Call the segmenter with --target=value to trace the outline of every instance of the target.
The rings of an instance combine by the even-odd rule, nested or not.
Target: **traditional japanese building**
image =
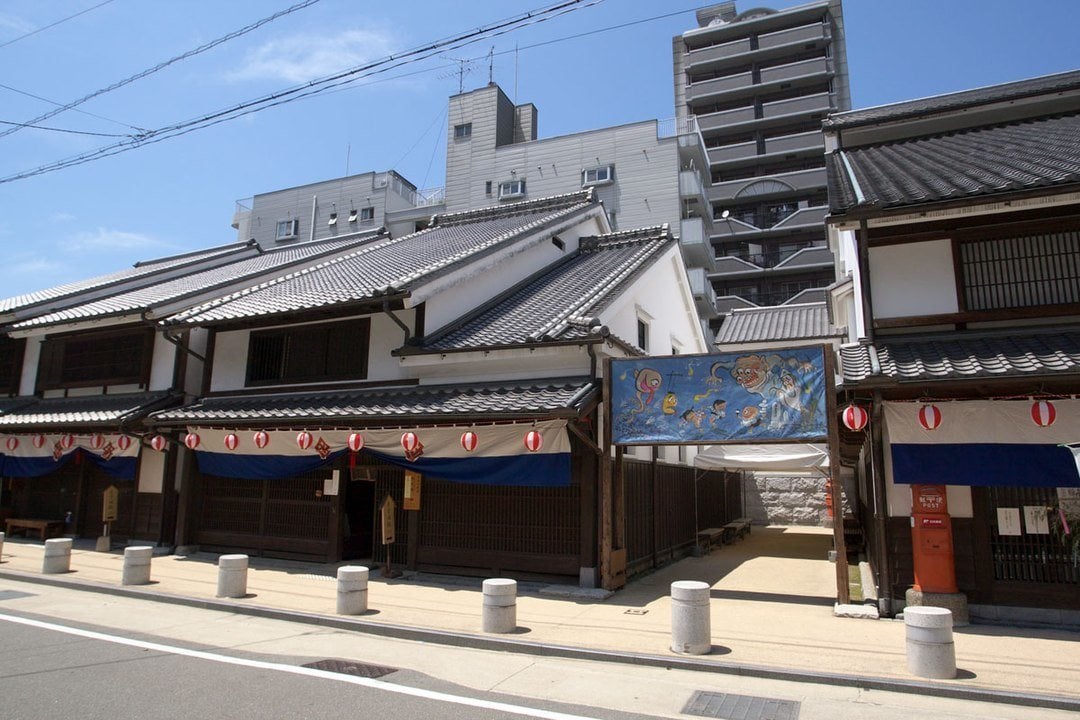
[[[842,360],[844,399],[869,409],[868,429],[857,433],[863,519],[869,531],[869,553],[886,613],[930,597],[983,620],[1007,620],[1076,626],[1080,623],[1080,570],[1076,563],[1079,471],[1069,446],[1080,438],[1080,265],[1080,71],[832,115],[825,124],[830,196],[830,222],[843,277],[831,294],[837,323],[849,329]]]

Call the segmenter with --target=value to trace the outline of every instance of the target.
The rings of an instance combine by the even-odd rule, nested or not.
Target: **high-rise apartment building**
[[[711,251],[691,273],[706,276],[716,294],[715,307],[698,307],[703,316],[715,316],[734,308],[823,300],[823,288],[835,280],[833,258],[827,246],[824,222],[828,209],[821,123],[829,113],[851,109],[841,5],[840,0],[822,0],[783,10],[757,8],[738,13],[734,2],[724,2],[697,11],[698,27],[673,38],[676,115],[682,121],[694,116],[707,148],[712,186],[707,190],[713,213]]]

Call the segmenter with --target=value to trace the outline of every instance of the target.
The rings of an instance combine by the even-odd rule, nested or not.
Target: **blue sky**
[[[694,10],[709,3],[674,0],[604,0],[563,15],[330,92],[69,169],[0,184],[0,298],[123,268],[138,260],[235,241],[231,220],[235,201],[259,193],[371,170],[395,169],[422,188],[443,185],[446,98],[459,90],[459,60],[466,60],[465,90],[488,82],[488,52],[493,54],[493,77],[513,99],[538,105],[540,137],[674,115],[670,37],[695,26]],[[542,7],[542,0],[401,0],[395,3],[323,0],[182,62],[39,123],[60,130],[121,136],[169,125]],[[1048,0],[847,0],[844,4],[853,106],[859,108],[1080,68],[1075,35],[1080,23],[1080,1]],[[99,0],[5,0],[0,12],[0,122],[25,122],[56,107],[32,95],[63,105],[286,8],[299,0],[113,0],[49,29],[19,37],[103,2]],[[0,178],[115,143],[120,138],[23,128],[0,139]],[[739,1],[740,11],[754,6],[789,7],[799,2]]]

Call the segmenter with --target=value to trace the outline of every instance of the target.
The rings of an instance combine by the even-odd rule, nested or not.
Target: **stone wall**
[[[831,521],[826,511],[825,478],[820,476],[786,476],[746,473],[743,480],[743,492],[746,515],[756,524],[769,525],[831,526]]]

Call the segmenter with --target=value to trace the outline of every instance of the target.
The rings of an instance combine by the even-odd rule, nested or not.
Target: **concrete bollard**
[[[482,628],[484,632],[495,633],[511,633],[517,628],[516,612],[516,603],[517,581],[510,579],[498,578],[483,580],[483,603]]]
[[[150,583],[151,564],[153,551],[153,546],[131,546],[124,549],[124,556],[121,581],[122,585],[144,585]]]
[[[217,597],[238,598],[244,597],[247,593],[247,586],[248,556],[242,554],[220,555],[218,569]]]
[[[907,666],[909,671],[916,676],[935,679],[951,679],[956,677],[955,649],[952,631],[953,621],[951,611],[944,608],[928,606],[907,606],[904,611],[906,634]]]
[[[694,581],[676,581],[671,584],[671,650],[676,653],[700,655],[709,653],[711,649],[710,585],[704,582]]]
[[[343,566],[337,570],[337,594],[336,613],[344,615],[358,615],[366,612],[368,608],[368,590],[369,568],[361,566]]]
[[[48,574],[66,573],[70,571],[70,562],[72,546],[72,539],[67,538],[46,539],[43,559],[42,572]]]

